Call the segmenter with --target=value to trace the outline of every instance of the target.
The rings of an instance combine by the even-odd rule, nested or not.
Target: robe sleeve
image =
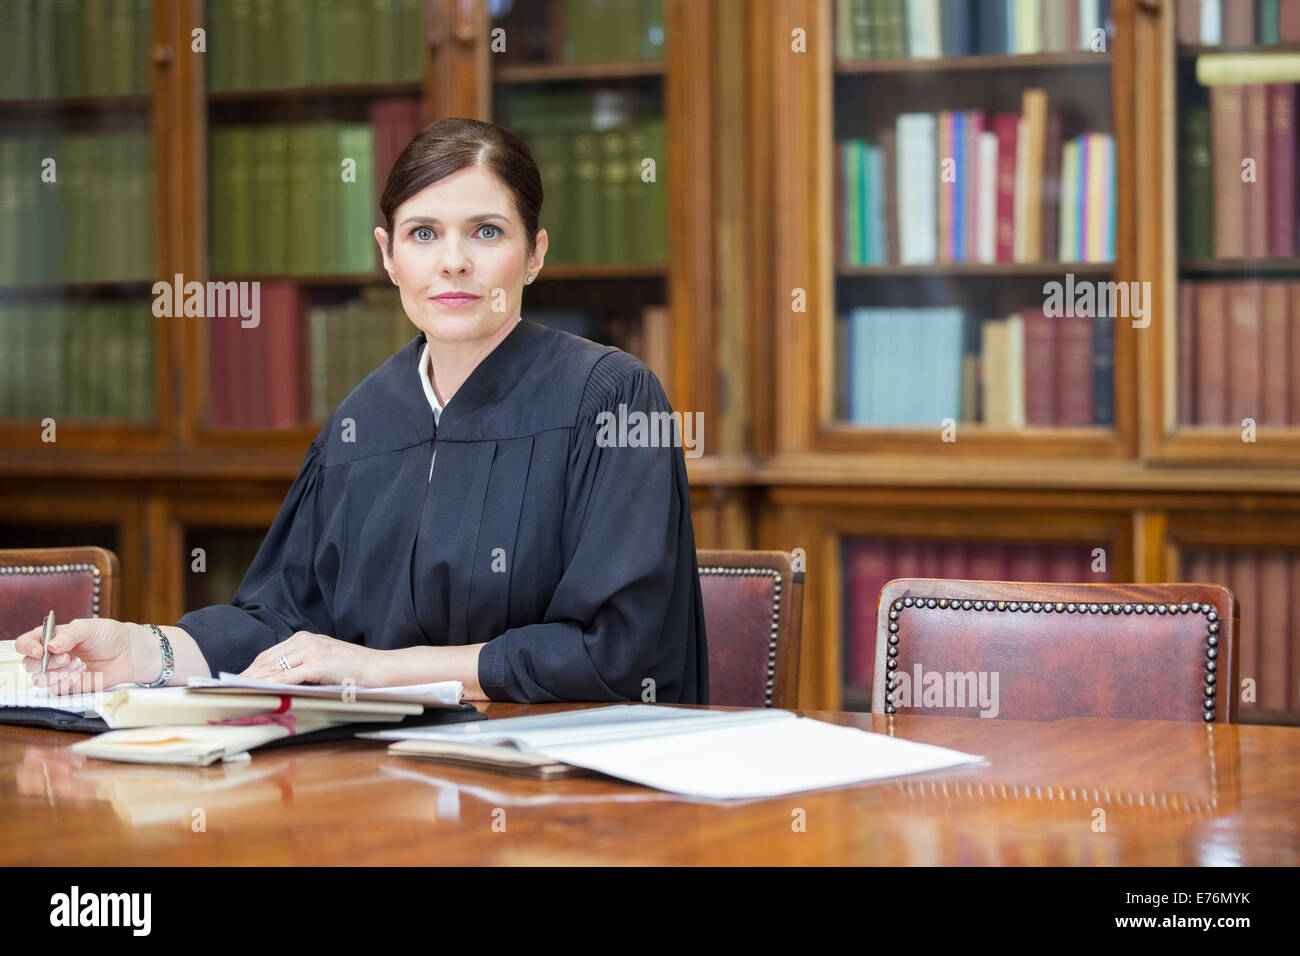
[[[683,451],[681,446],[619,447],[601,443],[602,415],[627,414],[672,411],[659,382],[643,364],[625,353],[613,352],[595,366],[589,379],[571,439],[565,508],[565,538],[576,528],[574,543],[566,541],[563,552],[567,561],[543,622],[509,629],[481,647],[478,663],[479,684],[490,699],[525,702],[654,700],[660,702],[708,703],[704,624]],[[654,697],[643,696],[647,678],[654,681]]]
[[[325,457],[323,428],[308,450],[299,472],[231,603],[206,607],[185,614],[176,624],[195,639],[215,677],[219,671],[241,672],[258,654],[299,630],[329,635],[334,630],[331,615],[318,585],[313,564],[321,528],[321,501],[322,471]]]

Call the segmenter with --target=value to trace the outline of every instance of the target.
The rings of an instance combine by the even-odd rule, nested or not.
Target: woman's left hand
[[[383,651],[300,630],[284,641],[262,652],[240,676],[289,684],[341,684],[350,681],[361,687],[372,686],[369,682]],[[280,662],[281,657],[291,666],[286,670]]]

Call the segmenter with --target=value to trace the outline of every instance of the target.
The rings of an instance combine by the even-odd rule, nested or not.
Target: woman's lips
[[[445,306],[454,308],[461,306],[477,301],[480,297],[467,294],[446,294],[433,297],[433,300]]]

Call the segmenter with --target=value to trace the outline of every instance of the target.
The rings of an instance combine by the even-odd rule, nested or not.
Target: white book
[[[1200,42],[1204,45],[1222,45],[1222,21],[1220,0],[1201,0],[1200,7]]]
[[[939,32],[939,0],[907,0],[908,54],[910,58],[936,58],[941,56]]]
[[[937,259],[937,203],[938,169],[935,114],[926,113],[909,113],[898,116],[896,134],[900,262],[905,265],[934,263]]]
[[[1090,51],[1092,47],[1092,34],[1095,29],[1105,29],[1105,24],[1101,22],[1100,4],[1098,0],[1080,0],[1079,9],[1079,24],[1080,50]]]
[[[1019,0],[1016,10],[1015,26],[1016,28],[1016,54],[1032,54],[1041,53],[1043,49],[1041,0]]]
[[[1026,416],[1024,326],[1023,318],[1018,314],[1013,314],[1007,317],[1007,355],[1006,359],[1007,381],[1007,427],[1019,429],[1027,426]]]
[[[639,704],[618,705],[464,724],[370,732],[358,736],[390,740],[426,740],[481,744],[489,748],[506,746],[662,790],[710,799],[761,798],[982,763],[983,757],[828,723],[776,709],[712,711]]]
[[[979,261],[991,263],[996,261],[996,219],[998,146],[996,134],[992,132],[980,133],[977,146],[977,232],[977,257]]]

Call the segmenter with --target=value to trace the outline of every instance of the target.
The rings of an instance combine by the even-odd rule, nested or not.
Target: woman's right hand
[[[104,618],[78,619],[57,626],[51,642],[48,672],[41,675],[43,627],[37,627],[19,636],[14,647],[24,658],[24,665],[35,686],[46,687],[57,693],[87,693],[124,683],[153,681],[161,674],[161,651],[151,632],[145,627]]]

